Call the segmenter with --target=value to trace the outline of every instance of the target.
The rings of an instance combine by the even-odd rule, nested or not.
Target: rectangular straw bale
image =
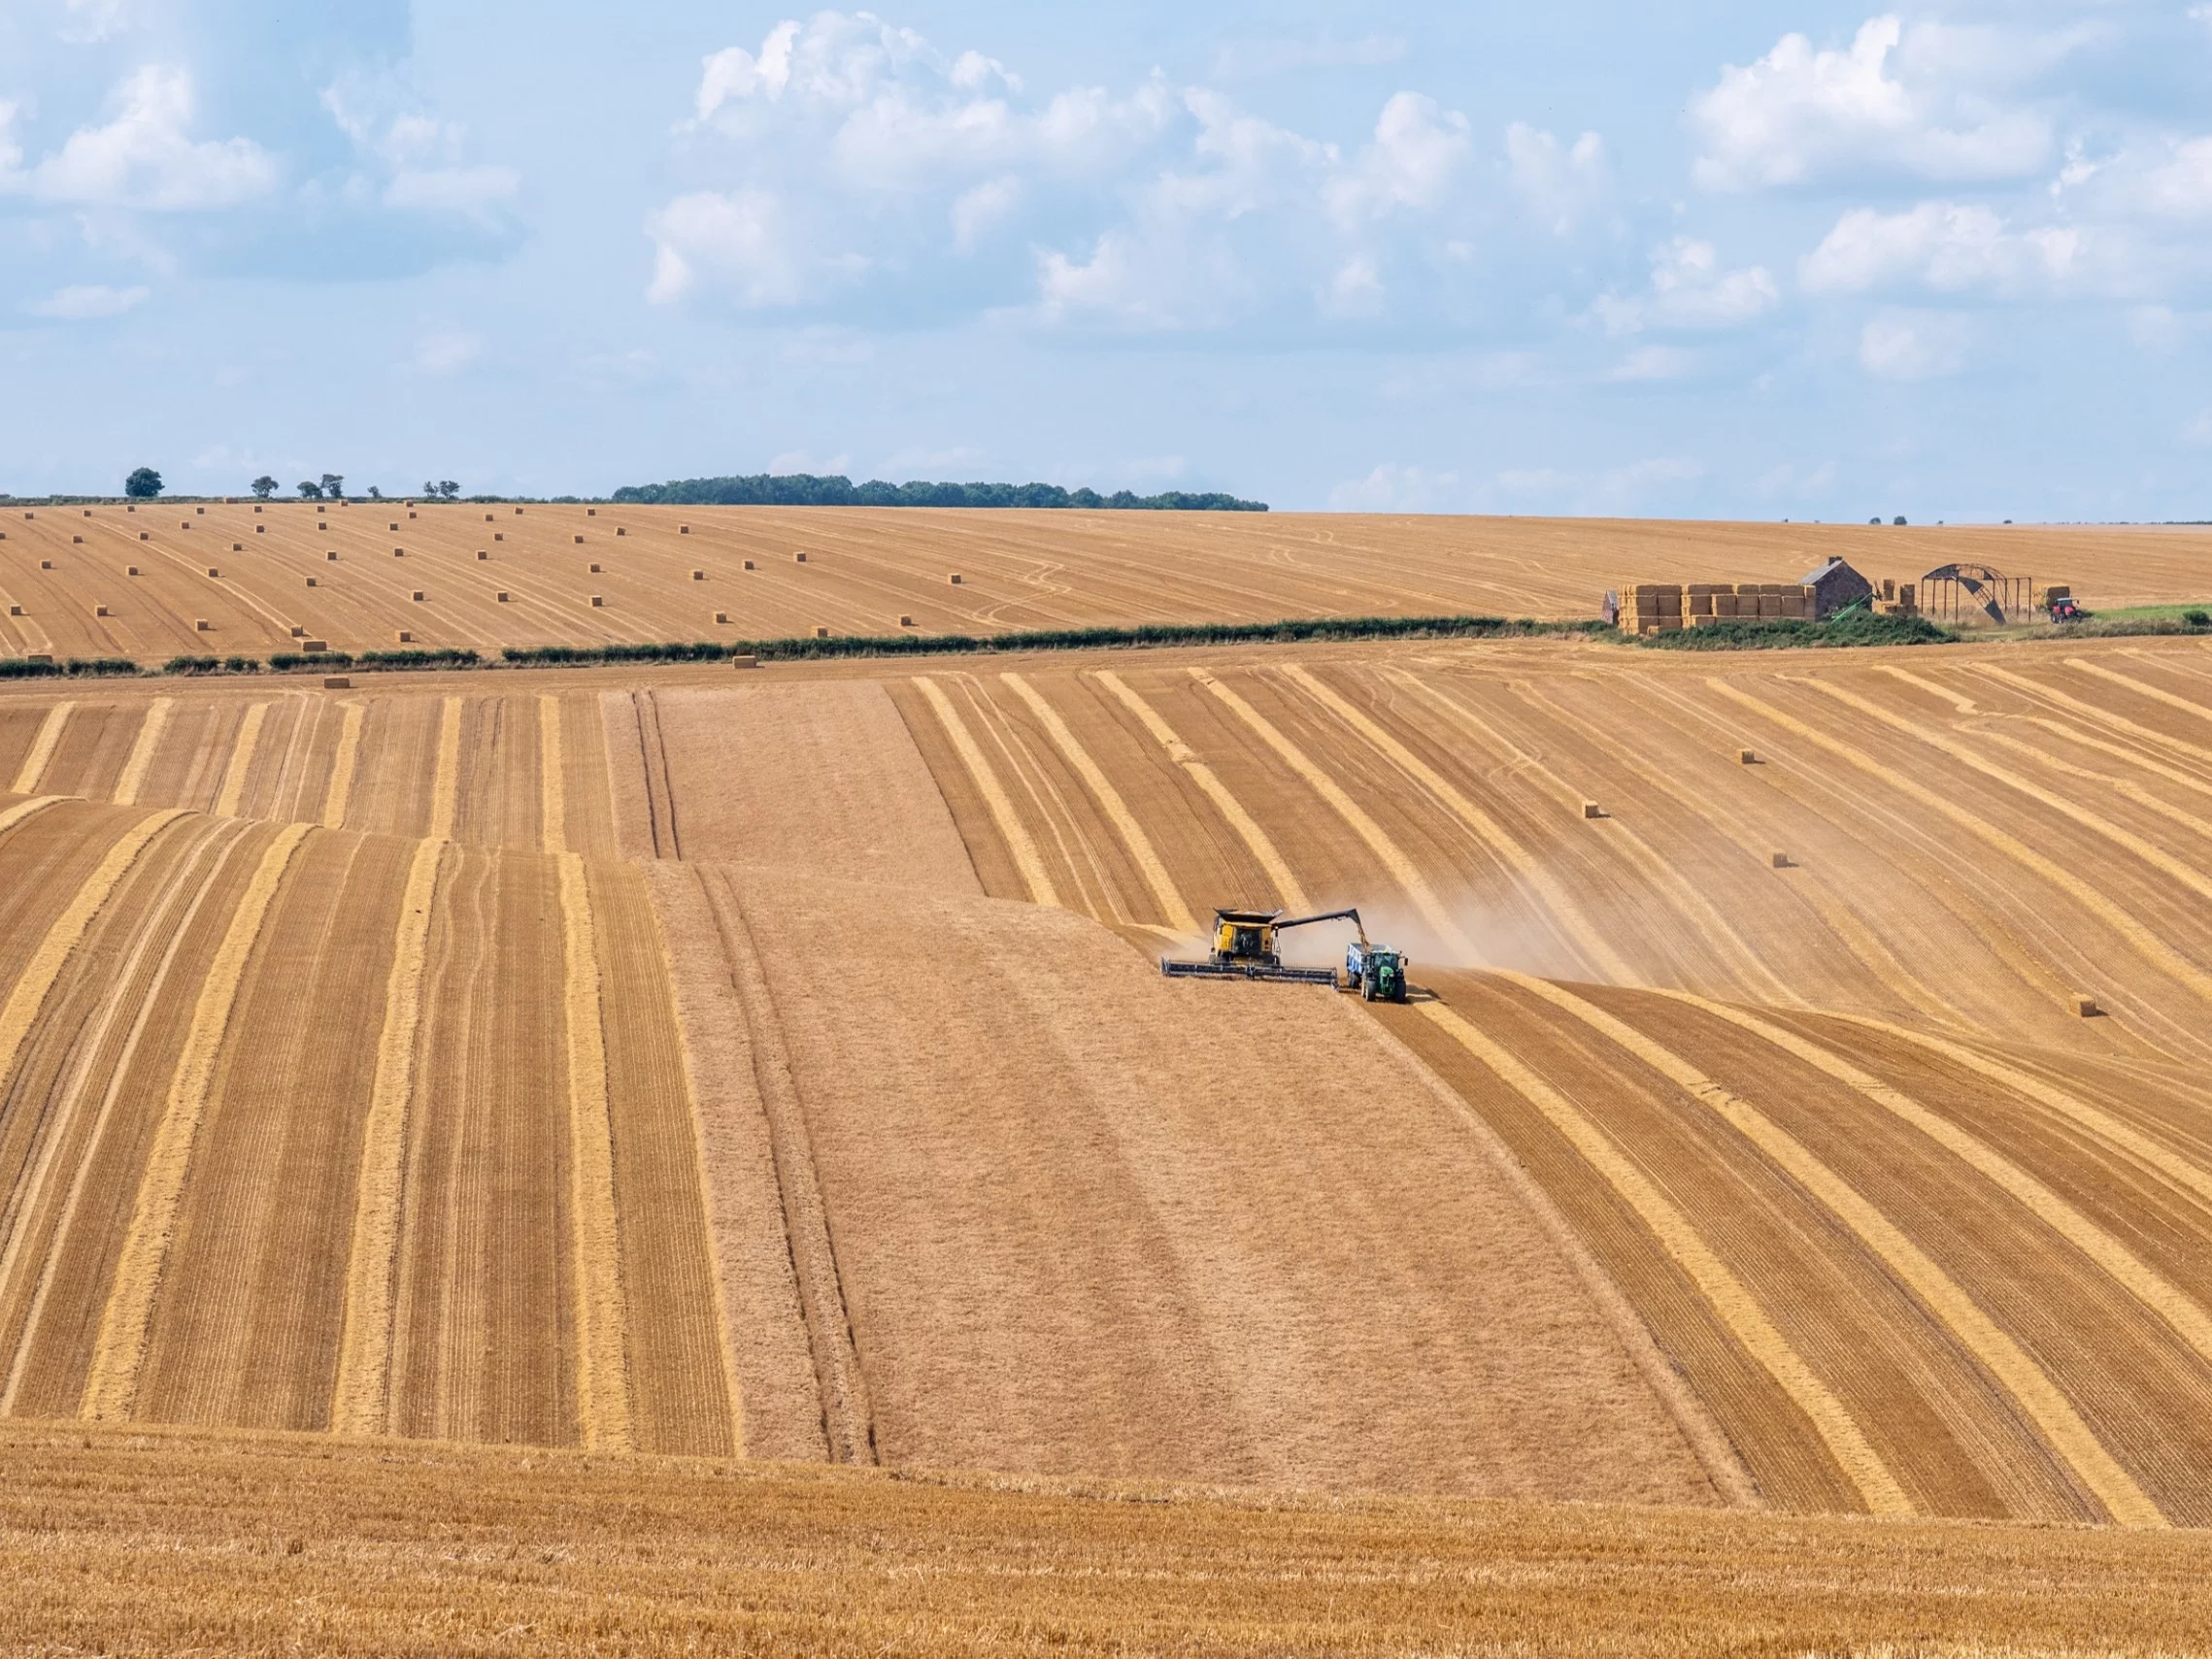
[[[721,612],[718,612],[713,614],[716,625],[728,625],[729,621],[728,614]]]
[[[733,668],[742,670],[747,669],[754,669],[758,667],[758,660],[755,654],[734,654],[730,660]]]
[[[395,630],[395,643],[402,644],[413,644],[413,636],[410,630]]]
[[[496,602],[504,604],[510,602],[510,592],[507,590],[500,590],[496,592]]]
[[[597,595],[590,595],[589,600],[590,606],[596,608],[603,607],[604,603],[603,596]]]

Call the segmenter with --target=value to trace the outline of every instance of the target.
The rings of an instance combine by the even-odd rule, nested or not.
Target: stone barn
[[[1824,620],[1854,603],[1870,597],[1874,591],[1872,584],[1844,560],[1837,558],[1828,561],[1803,577],[1800,582],[1813,593],[1813,620]]]

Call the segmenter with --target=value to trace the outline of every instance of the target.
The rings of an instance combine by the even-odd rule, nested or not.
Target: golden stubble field
[[[403,631],[418,647],[498,647],[849,635],[994,633],[1014,629],[1349,615],[1594,616],[1601,592],[1628,581],[1794,581],[1830,556],[1844,556],[1871,578],[1912,581],[1944,562],[1971,561],[2042,581],[2068,581],[2091,608],[2205,600],[2212,531],[2149,527],[1897,527],[1274,514],[514,506],[359,502],[17,509],[0,515],[0,654],[119,655],[155,663],[177,654],[267,656],[309,637],[345,651],[396,648]]]
[[[1470,1548],[1525,1590],[1511,1536],[1629,1538],[1647,1589],[1750,1652],[1782,1639],[1755,1594],[1684,1588],[1685,1560],[1820,1561],[1795,1593],[1856,1641],[1985,1638],[2043,1652],[2193,1637],[2180,1600],[2097,1630],[1992,1603],[1961,1623],[1922,1616],[1889,1549],[1974,1581],[2163,1572],[2187,1557],[2097,1542],[2212,1523],[2211,957],[2212,656],[2192,641],[1664,659],[1558,644],[1289,647],[767,669],[410,677],[327,692],[287,683],[18,688],[0,698],[0,1415],[84,1422],[100,1458],[134,1427],[191,1426],[160,1477],[181,1480],[232,1430],[526,1443],[594,1460],[665,1452],[1350,1494],[1660,1506],[1658,1511],[1527,1510]],[[1166,982],[1152,965],[1217,904],[1351,904],[1415,957],[1416,1002],[1375,1011],[1319,989]],[[23,1430],[10,1467],[66,1485],[50,1430]],[[1447,1633],[1504,1641],[1447,1595],[1405,1592]],[[1848,1622],[1834,1575],[1907,1622]],[[1326,1621],[1234,1642],[1326,1648]],[[1024,1525],[1003,1493],[973,1512],[978,1535]],[[1034,1583],[1007,1603],[1095,1630]],[[898,1487],[838,1488],[855,1514]]]

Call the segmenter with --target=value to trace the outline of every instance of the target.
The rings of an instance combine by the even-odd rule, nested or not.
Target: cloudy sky
[[[2212,3],[2034,0],[1870,12],[1863,4],[1366,4],[1128,0],[1097,8],[891,0],[881,14],[661,0],[0,0],[0,491],[112,490],[140,462],[194,492],[337,472],[393,492],[449,476],[472,490],[586,493],[670,476],[766,470],[1235,490],[1287,508],[1930,520],[2212,517]]]

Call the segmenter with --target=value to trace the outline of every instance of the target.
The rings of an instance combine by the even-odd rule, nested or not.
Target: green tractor
[[[1370,943],[1362,936],[1348,947],[1345,966],[1346,988],[1357,991],[1363,1000],[1404,1003],[1407,999],[1407,959],[1395,949]]]

